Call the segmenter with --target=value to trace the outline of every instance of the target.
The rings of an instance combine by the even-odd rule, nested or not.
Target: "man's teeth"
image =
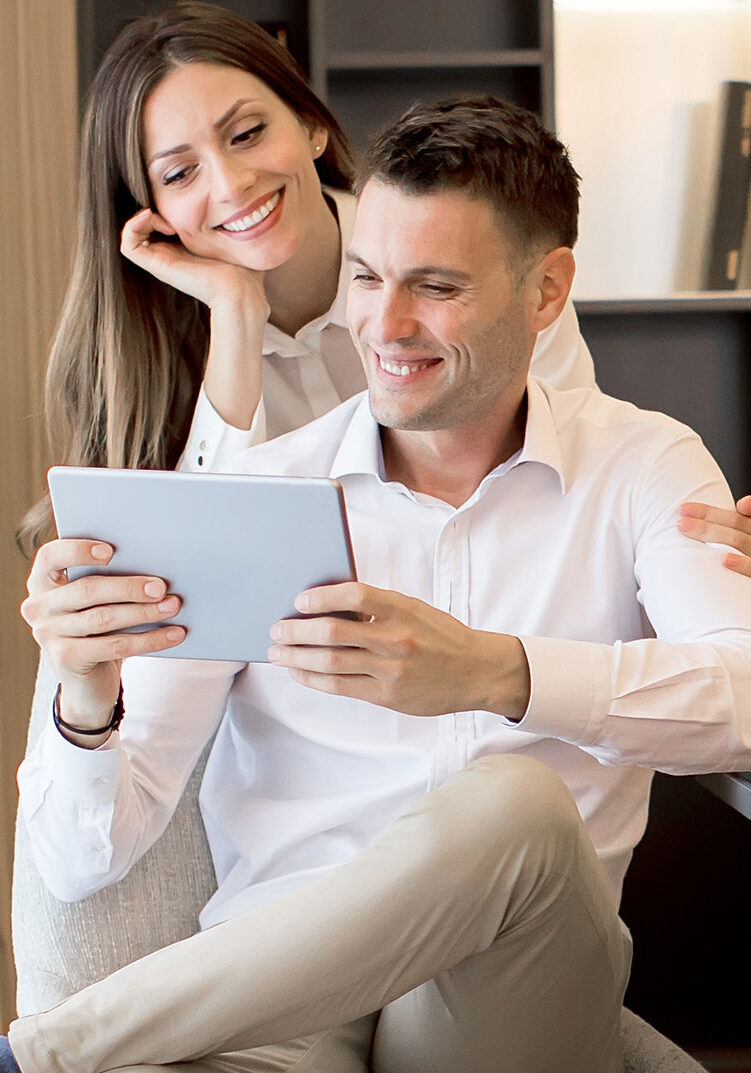
[[[281,195],[280,192],[276,192],[265,203],[252,213],[242,218],[221,225],[223,229],[233,232],[245,231],[258,224],[266,218],[271,213],[278,203]]]
[[[382,358],[380,358],[381,367],[386,371],[393,375],[401,376],[405,376],[426,366],[419,366],[399,364],[393,364],[388,362]]]

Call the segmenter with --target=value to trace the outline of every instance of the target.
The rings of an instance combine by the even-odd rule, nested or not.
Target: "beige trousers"
[[[399,818],[350,861],[307,886],[129,965],[46,1013],[16,1021],[10,1028],[10,1044],[24,1073],[98,1073],[114,1069],[155,1070],[172,1062],[175,1073],[314,1073],[621,1073],[619,1019],[630,959],[630,943],[570,792],[554,772],[529,758],[502,755],[481,758],[439,788],[411,802]]]

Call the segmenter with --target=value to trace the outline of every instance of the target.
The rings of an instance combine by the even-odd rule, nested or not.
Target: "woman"
[[[91,88],[83,127],[77,246],[72,277],[48,369],[46,413],[56,460],[70,464],[157,468],[176,466],[199,471],[212,469],[249,444],[284,432],[320,415],[365,386],[360,364],[345,327],[343,259],[353,215],[351,151],[335,118],[310,90],[290,53],[257,26],[210,4],[182,3],[159,15],[140,18],[124,29],[106,55]],[[538,339],[532,370],[560,387],[592,386],[593,367],[570,302],[557,322]],[[45,498],[27,515],[20,536],[30,549],[49,526],[49,503]],[[237,100],[248,101],[228,115]]]

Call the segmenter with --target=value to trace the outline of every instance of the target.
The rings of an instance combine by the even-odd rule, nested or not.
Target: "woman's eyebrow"
[[[240,108],[246,104],[254,102],[255,98],[240,98],[213,124],[214,129],[219,129],[228,123]],[[187,151],[191,146],[186,143],[176,146],[154,153],[147,163],[148,168],[154,161],[172,155]]]
[[[212,125],[217,130],[228,123],[239,109],[245,105],[251,103],[261,103],[254,98],[240,98]]]

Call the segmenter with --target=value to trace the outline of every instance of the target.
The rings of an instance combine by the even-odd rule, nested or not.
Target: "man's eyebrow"
[[[362,256],[357,253],[351,246],[350,248],[345,251],[344,257],[347,262],[352,263],[356,263],[366,265],[367,263]]]
[[[446,266],[428,264],[411,267],[406,274],[406,278],[419,278],[423,276],[437,276],[458,283],[470,283],[472,276],[464,271]],[[365,259],[350,247],[345,254],[345,260],[350,263],[357,263],[369,268]]]
[[[240,108],[246,104],[254,102],[254,98],[243,98],[236,101],[213,125],[214,129],[218,130],[229,122]],[[151,166],[152,163],[158,159],[184,152],[190,149],[190,144],[182,144],[155,153],[147,162],[147,167]]]

